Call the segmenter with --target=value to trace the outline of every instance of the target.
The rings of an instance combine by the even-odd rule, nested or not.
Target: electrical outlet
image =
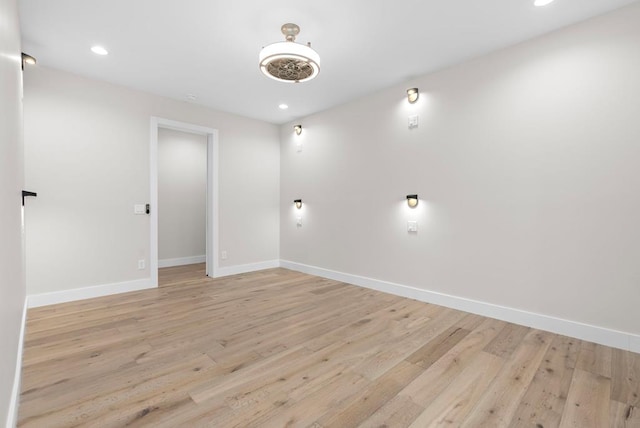
[[[221,251],[221,258],[222,260],[226,260],[228,257],[227,251],[226,250],[222,250],[224,251]]]
[[[140,259],[139,261],[138,259],[138,269],[141,270],[145,269],[145,261],[144,259]]]

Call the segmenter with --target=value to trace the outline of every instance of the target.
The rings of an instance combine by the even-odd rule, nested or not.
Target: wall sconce
[[[34,65],[37,63],[36,59],[30,55],[27,54],[23,52],[21,53],[22,63],[22,68],[24,71],[24,66],[25,64]]]
[[[294,199],[294,203],[297,209],[301,209],[302,205],[302,200],[300,199],[296,199],[295,201]]]
[[[294,126],[294,130],[296,134],[296,135],[300,135],[302,131],[302,125],[296,125]]]
[[[407,95],[409,103],[413,104],[414,103],[418,100],[419,96],[419,92],[418,88],[411,88],[407,90]]]
[[[411,194],[406,196],[407,202],[409,207],[414,208],[418,205],[418,195],[416,194]]]

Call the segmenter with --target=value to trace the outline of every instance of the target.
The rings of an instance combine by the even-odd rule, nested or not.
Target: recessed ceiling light
[[[281,103],[278,107],[282,110],[284,110],[288,109],[288,105],[283,103],[282,105]]]
[[[103,55],[108,55],[108,52],[104,47],[95,45],[97,46],[95,46],[91,47],[91,51],[95,54],[105,56]]]
[[[545,6],[553,2],[555,0],[535,0],[534,3],[534,4],[536,7],[540,7]]]
[[[197,96],[193,94],[187,94],[186,97],[187,100],[190,101],[195,101],[197,98]]]

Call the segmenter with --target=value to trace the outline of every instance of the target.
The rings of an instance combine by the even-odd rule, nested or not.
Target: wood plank
[[[485,347],[484,351],[495,355],[502,358],[509,358],[520,344],[525,336],[530,330],[529,328],[513,324],[507,324],[495,339]]]
[[[617,349],[612,350],[612,380],[611,399],[619,402],[636,407],[640,406],[640,354],[632,353]]]
[[[608,425],[610,418],[610,396],[611,380],[606,377],[576,368],[571,384],[564,412],[561,420],[560,427],[604,427]]]
[[[640,427],[640,410],[635,406],[611,400],[610,405],[610,412],[609,427],[614,428],[635,428]]]
[[[319,426],[336,427],[343,427],[356,426],[364,421],[377,411],[381,407],[395,396],[423,370],[420,367],[409,363],[404,360],[384,375],[359,392],[354,398],[343,402],[323,415],[317,422]]]
[[[60,426],[75,426],[84,422],[87,414],[99,417],[108,413],[107,417],[101,419],[101,423],[110,424],[109,419],[116,418],[118,425],[123,425],[122,418],[128,416],[133,419],[146,415],[155,404],[144,403],[143,399],[151,397],[154,402],[164,399],[167,391],[175,390],[176,385],[200,377],[209,370],[215,368],[215,363],[205,355],[193,360],[180,362],[170,368],[166,368],[151,377],[142,377],[126,382],[113,382],[108,388],[109,393],[91,394],[80,396],[69,405],[65,405],[65,401],[57,401],[57,407],[53,408],[47,412],[28,416],[21,420],[20,425],[25,427]],[[111,380],[104,380],[104,384],[109,384]]]
[[[612,352],[612,348],[588,342],[582,342],[576,363],[576,368],[602,376],[610,378],[611,376]]]
[[[394,428],[404,428],[410,426],[412,422],[422,413],[423,407],[416,404],[408,396],[395,396],[361,424],[359,426],[363,428],[377,428],[381,427]]]
[[[497,376],[468,417],[461,426],[468,427],[490,427],[505,426],[509,423],[537,370],[553,338],[552,334],[536,330],[532,330],[527,334],[518,347],[507,361],[503,369]]]
[[[575,362],[581,341],[564,336],[556,336],[553,341],[516,411],[511,423],[511,427],[554,426],[558,427],[562,416],[574,371]]]
[[[479,401],[504,365],[504,360],[486,352],[481,352],[426,408],[415,420],[411,425],[412,428],[447,426],[459,426]]]
[[[429,405],[479,354],[486,345],[495,338],[504,325],[502,321],[487,319],[476,329],[462,340],[421,374],[399,394],[409,396],[416,403],[425,407]]]
[[[429,367],[444,355],[471,332],[454,326],[448,329],[416,351],[406,359],[410,363],[415,364],[425,369]]]

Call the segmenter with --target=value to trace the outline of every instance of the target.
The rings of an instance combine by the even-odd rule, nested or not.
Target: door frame
[[[218,130],[198,125],[152,116],[150,123],[150,214],[150,274],[152,283],[156,286],[158,285],[158,133],[159,129],[167,129],[199,135],[206,136],[207,140],[207,175],[206,216],[206,276],[215,277],[219,269],[218,263],[219,241],[219,189],[218,182],[219,160],[219,151]]]

